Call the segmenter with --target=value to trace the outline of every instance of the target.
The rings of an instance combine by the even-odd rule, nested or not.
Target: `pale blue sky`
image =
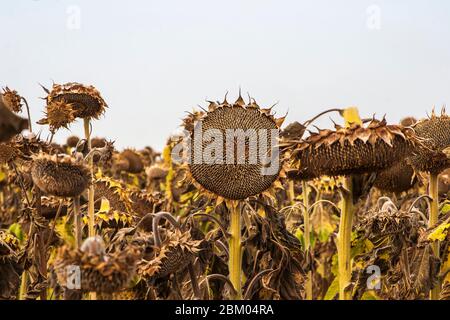
[[[198,104],[205,105],[204,99],[221,100],[227,90],[231,99],[235,98],[240,86],[244,93],[249,92],[264,107],[279,101],[276,110],[280,116],[289,110],[287,122],[297,120],[302,122],[328,107],[359,106],[362,117],[387,114],[388,121],[397,121],[406,114],[421,117],[434,106],[450,103],[450,0],[397,0],[375,1],[356,0],[326,1],[270,1],[266,0],[240,1],[191,1],[31,0],[10,0],[0,3],[0,85],[16,89],[30,101],[34,123],[42,116],[44,102],[37,98],[44,95],[37,83],[51,86],[52,80],[58,83],[73,81],[96,85],[110,106],[104,118],[94,123],[94,135],[114,139],[119,147],[150,145],[160,149],[168,137],[180,124],[185,112]],[[367,8],[376,4],[380,10],[380,30],[367,28],[368,15]],[[67,27],[68,19],[73,5],[80,9],[81,28],[74,30]],[[58,133],[56,140],[61,141],[70,133],[65,130]],[[72,133],[81,134],[81,125],[71,126]],[[327,117],[317,124],[324,126],[331,124]]]

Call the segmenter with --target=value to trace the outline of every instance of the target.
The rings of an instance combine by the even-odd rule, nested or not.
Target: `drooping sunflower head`
[[[69,136],[66,141],[67,146],[71,148],[75,148],[77,145],[80,139],[78,138],[80,137],[74,136]]]
[[[43,125],[48,124],[51,132],[55,132],[62,127],[67,129],[70,124],[75,121],[75,116],[76,112],[73,108],[73,104],[68,103],[63,99],[61,100],[56,100],[51,102],[46,106],[45,117],[36,123]]]
[[[14,147],[14,145],[7,143],[0,143],[0,165],[7,164],[17,156],[19,152],[17,148]]]
[[[128,246],[122,250],[112,253],[105,254],[103,241],[97,237],[86,239],[80,250],[74,250],[66,246],[60,247],[58,250],[54,265],[58,280],[61,286],[67,287],[68,274],[70,267],[77,266],[80,272],[80,290],[83,292],[112,293],[126,288],[135,272],[136,264],[140,257],[140,250],[134,246]]]
[[[421,171],[435,173],[439,173],[450,167],[450,118],[443,108],[441,115],[437,116],[433,110],[432,115],[427,119],[417,122],[413,127],[417,136],[423,139],[425,147],[423,148],[419,148],[414,156],[410,158],[410,162],[416,170]]]
[[[216,102],[211,102],[207,111],[190,114],[184,121],[184,126],[190,135],[190,154],[188,167],[191,175],[195,182],[203,188],[216,195],[226,199],[239,200],[259,194],[270,188],[279,176],[281,168],[281,161],[276,150],[279,131],[284,118],[276,119],[271,113],[271,109],[261,109],[253,99],[247,105],[240,95],[235,103],[229,104],[226,100],[222,103]]]
[[[125,171],[136,174],[142,172],[144,169],[144,165],[140,155],[134,150],[132,149],[125,149],[118,155],[119,159],[123,161],[125,166]]]
[[[412,188],[416,184],[417,180],[412,167],[404,160],[399,162],[395,163],[390,167],[384,170],[377,173],[377,176],[374,182],[374,186],[379,189],[383,191],[399,193],[402,192],[407,191]]]
[[[202,240],[193,240],[189,232],[182,232],[178,230],[173,232],[168,230],[167,234],[167,238],[162,245],[161,248],[155,248],[153,257],[148,261],[144,258],[138,265],[138,274],[143,277],[149,277],[157,278],[164,277],[170,274],[179,272],[186,268],[187,266],[200,251],[201,244]]]
[[[11,90],[7,87],[3,88],[3,93],[1,94],[1,98],[8,109],[15,113],[20,113],[22,110],[22,99],[21,97],[16,90]]]
[[[34,159],[31,170],[31,173],[34,184],[45,194],[63,197],[73,197],[78,196],[89,186],[91,179],[90,170],[85,164],[67,155],[60,154],[58,155],[54,155],[38,154]]]
[[[99,91],[94,86],[87,86],[77,83],[67,83],[62,85],[54,84],[51,91],[45,89],[48,94],[46,100],[48,105],[55,101],[65,101],[73,106],[74,114],[75,118],[89,118],[98,119],[104,112],[107,105],[103,98],[101,96]]]
[[[366,126],[353,123],[348,127],[336,126],[335,130],[324,129],[312,134],[294,147],[290,154],[290,168],[296,170],[295,178],[301,180],[307,180],[319,177],[323,175],[336,176],[358,174],[380,171],[403,159],[414,151],[416,145],[420,144],[412,129],[397,125],[387,125],[385,120],[379,121],[374,119]]]

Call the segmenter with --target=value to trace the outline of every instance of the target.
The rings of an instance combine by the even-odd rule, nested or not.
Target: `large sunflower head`
[[[78,118],[89,118],[98,119],[104,112],[107,105],[103,98],[101,96],[99,91],[94,86],[87,86],[77,83],[67,83],[62,85],[54,84],[51,91],[45,89],[48,94],[46,100],[48,105],[55,101],[65,101],[73,106],[74,116]]]
[[[7,87],[3,88],[3,93],[1,94],[1,98],[8,109],[15,113],[18,113],[22,111],[22,99],[21,97],[16,90],[11,90]]]
[[[402,160],[413,152],[416,145],[420,144],[412,129],[397,125],[387,125],[385,120],[379,121],[374,119],[366,126],[354,123],[347,127],[336,126],[335,130],[320,130],[316,133],[311,133],[311,135],[299,143],[295,145],[290,153],[290,167],[296,171],[295,179],[307,180],[319,177],[323,175],[336,176],[358,174],[380,171]]]
[[[62,127],[67,129],[69,124],[70,124],[75,120],[75,116],[76,112],[73,108],[73,104],[65,102],[65,100],[61,100],[53,101],[49,103],[46,107],[46,112],[45,110],[46,117],[36,123],[43,125],[48,124],[51,132],[55,132]]]
[[[271,113],[271,109],[261,109],[253,99],[247,105],[240,95],[236,102],[231,104],[226,101],[222,102],[211,102],[207,111],[191,113],[184,121],[184,125],[190,136],[190,160],[188,165],[190,173],[196,183],[208,191],[225,199],[238,200],[259,194],[270,188],[280,175],[281,163],[276,150],[279,130],[284,118],[276,119]]]
[[[50,195],[64,197],[73,197],[78,196],[89,186],[91,179],[90,170],[84,163],[66,155],[61,154],[52,156],[44,154],[38,154],[34,159],[31,170],[31,173],[34,184],[44,193]]]

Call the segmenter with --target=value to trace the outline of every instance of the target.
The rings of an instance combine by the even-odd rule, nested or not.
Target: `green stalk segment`
[[[433,227],[438,221],[439,209],[438,186],[438,174],[430,174],[429,191],[429,195],[432,199],[431,203],[430,210],[428,225],[429,228]],[[440,296],[441,283],[439,282],[430,292],[430,300],[439,300]],[[440,249],[439,242],[435,241],[431,244],[435,256],[439,258],[439,253]]]
[[[310,218],[309,211],[309,197],[308,186],[306,181],[302,181],[303,202],[304,206],[303,214],[304,222],[304,232],[305,250],[307,254],[310,254],[311,246],[310,234],[311,234]],[[306,300],[312,300],[313,296],[312,275],[312,271],[308,270],[307,276],[306,287]]]
[[[345,288],[347,288],[351,281],[351,240],[352,224],[354,208],[353,209],[352,184],[351,177],[344,177],[344,189],[342,192],[342,204],[340,221],[338,239],[338,269],[339,291],[339,300],[351,300],[351,292]]]
[[[242,287],[241,282],[242,264],[241,241],[241,217],[238,202],[233,201],[230,202],[231,206],[230,236],[229,245],[229,274],[230,280],[234,287],[237,293],[232,299],[241,300],[242,298]]]
[[[95,191],[94,186],[94,172],[93,157],[89,157],[89,165],[91,173],[92,182],[88,190],[88,223],[89,237],[95,236],[95,227],[94,204],[94,195]],[[89,118],[84,118],[84,128],[85,138],[87,142],[88,146],[88,152],[90,152],[92,148],[90,133],[90,122]]]

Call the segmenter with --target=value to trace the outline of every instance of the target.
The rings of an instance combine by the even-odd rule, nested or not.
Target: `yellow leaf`
[[[351,123],[355,123],[361,125],[362,125],[362,123],[357,107],[349,107],[345,109],[344,110],[342,114],[342,115],[345,120],[345,125],[348,127]]]
[[[380,300],[380,298],[376,293],[374,290],[369,290],[364,292],[361,298],[361,300]]]
[[[450,201],[447,200],[447,202],[446,200],[442,208],[442,214],[447,214],[450,210]]]
[[[99,213],[97,214],[98,218],[100,218],[102,220],[106,221],[110,221],[109,220],[108,216],[104,213]]]
[[[339,291],[339,284],[338,277],[335,277],[334,279],[328,288],[328,289],[324,297],[324,300],[333,300],[337,295]]]
[[[101,213],[106,213],[110,211],[110,204],[109,200],[108,200],[104,198],[101,199],[101,204],[100,208],[98,212]]]
[[[447,236],[448,230],[450,227],[450,223],[445,223],[440,225],[428,236],[428,238],[429,240],[434,241],[443,241],[445,240]]]
[[[117,224],[119,222],[120,218],[120,216],[118,212],[116,211],[114,211],[113,216],[113,217]]]
[[[266,210],[265,212],[264,208],[258,208],[257,212],[259,216],[264,217],[266,217]]]

